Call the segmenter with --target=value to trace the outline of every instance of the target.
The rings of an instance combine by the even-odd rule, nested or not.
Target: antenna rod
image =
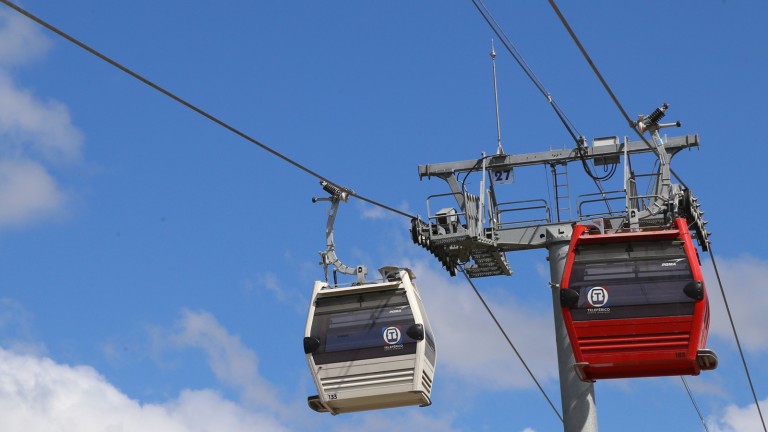
[[[494,89],[495,103],[496,116],[497,130],[497,154],[505,154],[502,147],[500,127],[499,104],[495,61],[496,55],[492,38],[492,49],[490,55],[492,60],[493,76]]]

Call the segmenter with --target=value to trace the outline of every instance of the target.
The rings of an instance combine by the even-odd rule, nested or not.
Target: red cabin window
[[[692,314],[695,300],[684,293],[685,286],[695,281],[691,269],[680,241],[665,240],[661,241],[642,241],[614,243],[577,248],[571,273],[569,287],[579,293],[578,304],[570,310],[574,321],[606,319],[634,318]]]

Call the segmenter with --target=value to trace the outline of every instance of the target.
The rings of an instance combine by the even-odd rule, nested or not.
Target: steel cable
[[[26,10],[8,0],[0,0],[4,4],[24,16],[107,63],[200,115],[268,152],[319,180],[329,183],[345,191],[349,195],[392,212],[412,219],[416,217],[361,195],[332,181],[302,164],[286,156],[215,116],[173,93],[79,40]]]
[[[463,274],[479,299],[514,352],[538,388],[562,423],[564,421],[562,416],[546,393],[525,361],[509,337],[475,285],[462,266],[460,269]]]
[[[733,333],[746,375],[751,391],[761,422],[764,431],[768,432],[759,402],[751,377],[735,325],[725,293],[719,272],[717,267],[712,249],[710,244],[709,253],[713,266],[723,300]]]
[[[652,151],[658,155],[658,151],[645,137],[638,128],[636,122],[632,121],[615,94],[604,78],[587,52],[583,45],[558,7],[554,0],[548,0],[551,6],[576,45],[591,68],[630,127]]]
[[[499,38],[504,46],[534,85],[547,100],[561,122],[576,144],[585,171],[588,175],[595,183],[600,192],[604,194],[601,184],[599,182],[610,179],[615,172],[616,164],[603,176],[598,176],[594,174],[586,161],[582,144],[581,134],[555,101],[551,94],[546,89],[543,84],[538,78],[499,24],[482,0],[472,0],[475,7],[491,29]],[[606,200],[606,204],[610,212],[610,206]]]
[[[489,10],[481,0],[472,0],[474,5],[491,29],[497,36],[504,46],[531,81],[541,93],[546,98],[574,141],[578,144],[579,140],[578,137],[580,134],[573,124],[562,111],[556,103],[553,98],[533,72],[532,70],[498,23]]]
[[[680,376],[684,386],[691,401],[706,432],[709,432],[709,429],[697,404],[694,398],[691,390],[684,376]]]

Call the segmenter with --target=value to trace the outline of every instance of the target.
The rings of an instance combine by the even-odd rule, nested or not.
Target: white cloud
[[[280,431],[286,429],[270,415],[246,410],[210,390],[194,391],[185,389],[178,398],[163,404],[142,404],[129,398],[109,383],[90,366],[69,366],[55,363],[51,359],[19,354],[0,348],[0,415],[0,431],[45,432],[73,431],[84,432],[133,432],[156,431],[170,432],[223,431]]]
[[[0,345],[10,347],[13,351],[28,354],[42,355],[46,352],[46,348],[44,344],[36,341],[34,330],[33,319],[24,307],[16,301],[6,298],[0,298]]]
[[[388,216],[389,212],[381,207],[364,204],[359,205],[362,219],[375,220],[382,219]]]
[[[734,405],[730,405],[726,406],[720,418],[709,417],[707,423],[710,432],[762,432],[764,429],[757,409],[755,404],[751,404],[745,407],[741,407]],[[764,417],[768,412],[768,399],[759,402]]]
[[[7,156],[16,156],[20,154],[41,157],[52,163],[76,161],[79,157],[83,138],[82,133],[73,126],[67,107],[57,101],[39,101],[32,93],[17,86],[6,72],[0,72],[0,131],[3,153]]]
[[[50,43],[38,27],[24,18],[3,10],[0,14],[0,225],[19,225],[44,218],[60,211],[67,202],[66,195],[57,184],[46,165],[77,162],[81,155],[83,139],[82,133],[73,125],[67,107],[61,103],[53,100],[41,101],[28,90],[20,88],[11,76],[12,69],[44,55]]]
[[[230,401],[222,399],[216,392],[210,390],[198,391],[185,390],[177,400],[164,404],[164,406],[174,418],[183,419],[184,424],[190,429],[196,431],[280,431],[288,430],[270,415],[247,410],[241,406]]]
[[[301,394],[298,399],[283,403],[276,396],[286,389],[301,387],[296,383],[309,381],[310,374],[307,369],[305,379],[297,379],[295,383],[284,383],[278,388],[261,376],[258,370],[258,356],[254,351],[244,345],[238,337],[230,334],[209,312],[198,312],[184,311],[173,334],[164,336],[165,341],[181,347],[202,349],[207,355],[210,367],[219,381],[239,392],[240,398],[237,405],[232,404],[231,409],[236,411],[244,407],[253,410],[268,412],[291,430],[304,430],[315,428],[339,431],[384,431],[402,428],[404,424],[408,424],[408,430],[439,431],[450,432],[452,420],[450,416],[439,417],[431,416],[435,411],[423,411],[415,407],[379,412],[368,412],[347,416],[333,416],[315,413],[306,406],[306,395]],[[212,427],[207,430],[239,430],[219,427]],[[172,407],[173,403],[165,403],[163,407]],[[182,415],[185,419],[194,413]]]
[[[438,366],[440,374],[452,373],[472,384],[474,388],[489,388],[498,389],[535,387],[534,383],[462,275],[452,279],[441,273],[437,273],[425,265],[417,263],[412,266],[417,276],[416,282],[422,295],[438,346]],[[536,311],[510,297],[499,299],[485,292],[484,297],[517,349],[540,383],[558,377],[556,348],[554,341],[554,327],[551,309]]]
[[[278,281],[276,275],[272,273],[263,273],[256,276],[256,284],[260,287],[266,288],[270,292],[275,296],[278,300],[283,301],[287,300],[287,294]]]
[[[245,285],[246,292],[251,292],[264,289],[273,295],[275,299],[283,303],[294,305],[297,312],[306,312],[308,300],[304,294],[294,289],[287,289],[281,284],[276,275],[270,272],[266,272],[257,274],[254,281],[247,281]],[[313,266],[313,270],[317,270],[317,266]]]
[[[288,407],[280,403],[275,396],[278,392],[272,385],[261,377],[258,370],[258,357],[255,352],[244,345],[238,336],[229,334],[225,328],[208,312],[200,312],[184,311],[181,320],[177,323],[178,331],[171,337],[174,342],[181,346],[199,348],[207,354],[209,365],[219,381],[235,389],[240,392],[242,400],[250,406],[265,406],[278,413],[287,414]]]
[[[5,67],[22,65],[32,60],[39,58],[46,53],[51,44],[49,40],[41,35],[38,25],[10,10],[6,9],[0,11],[0,67]]]
[[[401,216],[393,212],[382,207],[373,205],[362,201],[358,201],[357,207],[361,215],[362,219],[372,220],[376,220],[388,218],[400,218]],[[396,209],[406,213],[412,213],[407,202],[403,201],[397,206],[392,208],[396,208]],[[388,203],[382,203],[388,205]]]
[[[764,297],[762,293],[765,281],[768,277],[768,261],[750,256],[743,256],[738,258],[730,258],[716,257],[716,261],[740,341],[745,350],[755,352],[768,350],[768,335],[763,326],[753,325],[763,321],[765,314],[765,302],[758,301]],[[710,334],[735,342],[730,324],[711,262],[704,262],[704,268],[705,276],[712,314],[710,328]]]
[[[257,354],[242,344],[238,337],[229,333],[210,313],[184,311],[173,332],[160,336],[167,348],[169,343],[178,348],[200,349],[207,354],[209,365],[219,382],[240,392],[240,400],[229,400],[213,389],[183,389],[172,399],[154,403],[145,403],[129,398],[90,366],[72,366],[61,364],[37,354],[24,354],[0,347],[0,430],[32,432],[137,432],[152,431],[175,432],[199,432],[210,431],[245,432],[303,430],[314,428],[341,431],[386,431],[406,427],[410,430],[451,432],[455,414],[437,412],[433,409],[423,410],[415,407],[335,417],[312,412],[306,405],[305,395],[285,405],[275,398],[278,389],[259,374]],[[0,313],[0,329],[4,330],[23,318],[23,308],[10,300],[0,302],[9,313]],[[297,383],[283,383],[281,389],[295,387]]]
[[[59,212],[66,201],[66,195],[60,190],[55,181],[41,164],[28,160],[0,161],[0,225],[19,225],[45,217]]]

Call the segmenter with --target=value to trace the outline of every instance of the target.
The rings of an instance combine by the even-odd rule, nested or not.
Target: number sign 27
[[[514,182],[514,175],[511,169],[506,169],[504,170],[495,170],[491,171],[492,175],[491,177],[494,184],[501,184],[510,183]]]

